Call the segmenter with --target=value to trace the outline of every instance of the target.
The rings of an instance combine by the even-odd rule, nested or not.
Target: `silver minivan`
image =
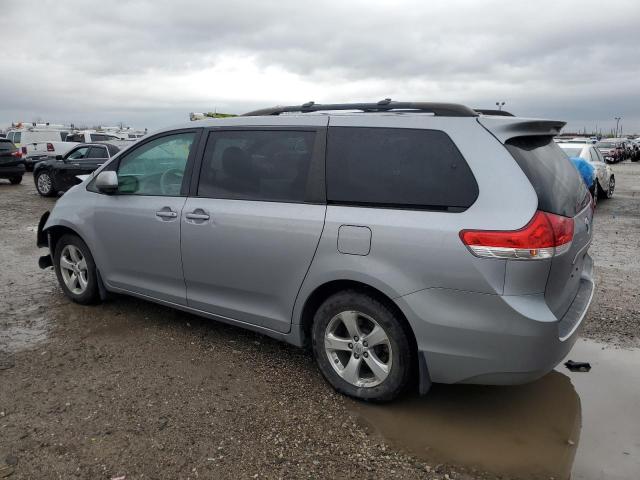
[[[157,132],[128,148],[68,192],[40,219],[37,244],[50,250],[39,262],[43,268],[53,265],[63,291],[71,300],[83,304],[97,303],[111,292],[127,294],[249,329],[311,349],[323,376],[338,391],[363,400],[388,401],[412,385],[424,394],[432,383],[514,384],[531,381],[550,371],[570,351],[593,295],[592,262],[587,252],[592,239],[592,199],[576,170],[552,139],[565,123],[485,113],[461,105],[385,101],[367,104],[306,105],[265,109],[237,117],[199,121]]]

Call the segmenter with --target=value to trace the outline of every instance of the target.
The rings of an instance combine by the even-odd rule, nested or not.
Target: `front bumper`
[[[527,383],[541,377],[553,369],[569,352],[577,339],[579,328],[586,315],[593,296],[592,260],[586,255],[579,290],[572,304],[564,316],[558,320],[549,309],[542,294],[505,296],[484,294],[446,289],[428,289],[398,298],[396,302],[406,315],[413,329],[424,366],[421,370],[422,375],[429,375],[420,382],[493,384],[500,385]]]

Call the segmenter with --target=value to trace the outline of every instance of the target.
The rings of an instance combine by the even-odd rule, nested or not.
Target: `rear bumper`
[[[0,164],[0,178],[5,178],[9,177],[22,176],[25,172],[25,167],[23,163],[18,163],[18,164],[7,166]]]
[[[415,333],[419,351],[426,367],[428,377],[422,381],[449,383],[467,383],[503,385],[525,383],[541,377],[553,369],[568,353],[576,341],[581,323],[585,317],[592,299],[594,288],[591,259],[587,255],[578,293],[564,317],[558,320],[549,309],[542,294],[505,296],[483,294],[445,289],[428,289],[395,299],[398,305],[406,315]]]
[[[27,167],[33,167],[38,163],[45,160],[49,160],[51,158],[50,157],[46,155],[41,155],[43,156],[26,157],[24,160]]]

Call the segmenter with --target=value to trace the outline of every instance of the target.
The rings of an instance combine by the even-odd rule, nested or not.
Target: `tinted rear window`
[[[589,203],[590,198],[587,188],[576,169],[568,158],[557,145],[553,142],[551,137],[539,136],[517,137],[507,141],[506,146],[528,178],[537,193],[540,210],[569,217],[573,217]]]
[[[0,139],[0,151],[10,151],[15,149],[15,147],[11,141]]]
[[[478,187],[471,170],[451,139],[443,131],[415,129],[347,127],[333,127],[329,129],[327,160],[327,200],[334,203],[460,211],[472,206],[478,195]]]

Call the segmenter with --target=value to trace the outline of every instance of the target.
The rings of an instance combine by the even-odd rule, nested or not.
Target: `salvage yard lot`
[[[307,352],[249,332],[131,298],[115,297],[99,307],[85,307],[69,303],[58,286],[52,271],[38,270],[35,227],[41,214],[56,201],[38,196],[29,174],[20,185],[0,184],[0,408],[0,476],[12,471],[10,478],[142,478],[300,478],[442,478],[446,472],[453,478],[493,478],[489,475],[472,470],[472,466],[442,465],[403,453],[384,441],[358,414],[354,404],[326,385]],[[613,199],[599,202],[594,223],[595,235],[590,252],[595,261],[597,286],[594,301],[583,328],[584,337],[611,344],[611,348],[640,347],[640,163],[614,164],[617,188]]]

